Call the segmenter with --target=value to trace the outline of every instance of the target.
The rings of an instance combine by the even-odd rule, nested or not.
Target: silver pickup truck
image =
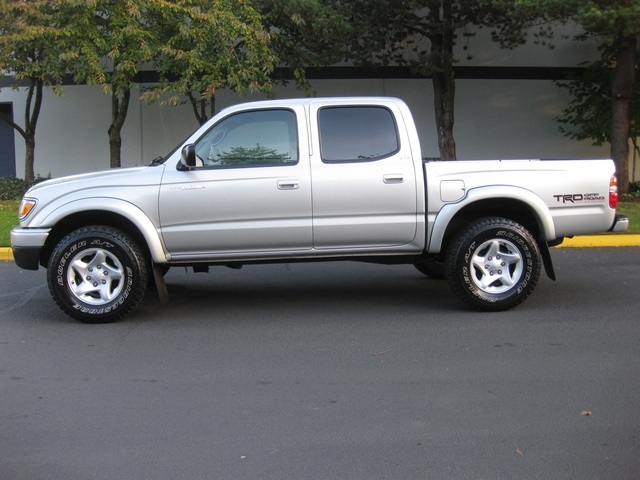
[[[162,301],[168,299],[163,275],[170,266],[188,266],[201,272],[214,265],[239,267],[244,264],[331,260],[351,260],[389,264],[407,263],[433,278],[446,278],[455,294],[470,307],[485,311],[507,310],[521,303],[534,290],[543,266],[548,276],[554,278],[549,248],[568,236],[626,229],[629,221],[616,215],[617,191],[614,165],[611,160],[559,160],[423,161],[414,120],[406,103],[394,98],[360,97],[266,101],[236,105],[220,112],[164,158],[156,159],[151,165],[54,179],[36,185],[26,193],[20,207],[20,225],[10,233],[16,265],[31,271],[46,266],[49,290],[62,311],[87,324],[114,321],[132,312],[154,280]]]

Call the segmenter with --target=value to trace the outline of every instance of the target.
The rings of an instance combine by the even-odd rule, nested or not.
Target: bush
[[[621,200],[629,202],[640,202],[640,181],[630,183],[629,193],[621,195]]]
[[[14,177],[0,177],[0,201],[11,200],[20,200],[24,194],[32,185],[49,178],[42,177],[38,176],[31,184],[22,179]]]
[[[24,180],[19,178],[13,177],[0,177],[0,200],[17,200],[21,198],[24,194],[28,188],[28,183]]]

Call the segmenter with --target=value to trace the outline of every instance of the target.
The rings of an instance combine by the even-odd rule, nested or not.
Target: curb
[[[571,238],[565,238],[564,242],[556,247],[554,248],[568,248],[575,247],[579,248],[588,247],[619,247],[640,246],[640,234],[620,234],[618,235],[596,235],[578,236]]]
[[[597,247],[640,247],[640,234],[623,234],[619,235],[603,235],[581,236],[565,239],[563,243],[554,248],[574,248]],[[5,247],[0,247],[0,261],[13,261],[13,257],[11,248]]]
[[[0,250],[0,261],[13,261],[13,257],[11,248],[1,247]]]

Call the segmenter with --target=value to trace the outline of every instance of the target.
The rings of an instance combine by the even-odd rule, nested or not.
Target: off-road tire
[[[58,306],[67,314],[83,323],[108,323],[122,319],[136,307],[143,297],[148,283],[149,271],[147,260],[139,246],[131,237],[117,229],[105,226],[89,226],[75,230],[60,240],[53,250],[48,263],[47,279],[50,292]]]
[[[521,225],[513,221],[497,217],[488,217],[473,221],[456,235],[447,250],[445,261],[445,271],[448,282],[452,290],[462,301],[476,310],[485,311],[501,311],[510,309],[522,303],[533,291],[539,279],[542,261],[538,245],[531,233]]]

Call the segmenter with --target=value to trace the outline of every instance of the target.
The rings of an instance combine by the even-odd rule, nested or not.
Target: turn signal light
[[[610,180],[609,191],[609,205],[611,209],[616,209],[618,202],[619,196],[618,194],[617,179],[615,175],[613,175]]]
[[[21,220],[25,218],[33,209],[36,205],[37,204],[36,200],[32,199],[28,199],[26,198],[22,200],[22,201],[19,208],[19,219]]]

